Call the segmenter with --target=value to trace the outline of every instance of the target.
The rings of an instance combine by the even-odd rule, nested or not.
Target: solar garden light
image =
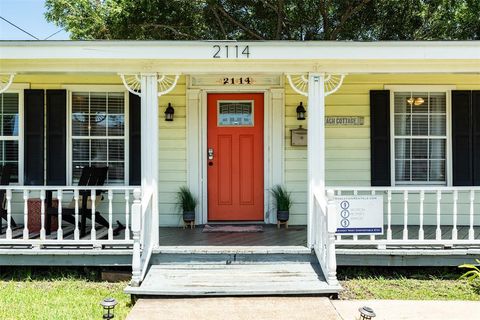
[[[113,298],[106,298],[100,303],[103,308],[103,319],[113,319],[114,317],[114,309],[117,304],[117,301]]]
[[[376,315],[371,307],[364,306],[360,308],[359,307],[360,316],[359,320],[368,320],[372,319],[377,316]]]

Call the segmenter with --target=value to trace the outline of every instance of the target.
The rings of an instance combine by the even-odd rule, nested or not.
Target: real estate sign
[[[366,235],[383,234],[383,196],[379,195],[352,195],[348,196],[335,196],[338,217],[336,234],[353,234]]]

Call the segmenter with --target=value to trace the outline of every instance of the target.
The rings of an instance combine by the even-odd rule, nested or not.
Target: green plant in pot
[[[191,222],[195,220],[195,209],[198,203],[198,200],[186,186],[182,186],[176,194],[177,198],[177,207],[183,214],[183,220],[186,222]]]
[[[292,203],[291,193],[287,191],[285,187],[280,185],[276,185],[272,188],[271,193],[274,199],[275,206],[277,211],[277,221],[285,222],[289,220],[289,211],[291,207],[293,202]]]

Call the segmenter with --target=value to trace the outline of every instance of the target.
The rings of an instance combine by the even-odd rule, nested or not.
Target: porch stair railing
[[[373,245],[380,249],[384,249],[388,246],[411,246],[415,247],[424,246],[438,246],[447,247],[480,245],[480,217],[479,213],[480,197],[480,187],[469,187],[405,186],[403,187],[339,187],[329,188],[330,194],[343,195],[383,195],[384,203],[384,234],[375,236],[336,235],[336,245],[357,246],[368,246]]]
[[[331,286],[340,286],[336,276],[336,269],[337,265],[336,260],[335,237],[336,223],[336,209],[333,197],[334,197],[333,192],[327,192],[327,197],[318,192],[314,192],[313,195],[314,199],[313,204],[314,220],[315,228],[314,251],[316,255],[327,282]]]
[[[0,235],[0,247],[5,250],[34,249],[38,250],[47,249],[98,249],[127,248],[132,246],[130,219],[130,201],[134,187],[126,186],[104,186],[100,187],[80,186],[1,186],[1,190],[5,190],[5,201],[3,205],[6,215]],[[47,235],[47,192],[52,192],[56,201],[55,215],[56,223],[52,222],[52,233]],[[82,234],[80,226],[81,220],[81,210],[83,198],[80,194],[85,191],[90,193],[87,224],[86,234]],[[65,223],[65,215],[61,210],[66,206],[73,209],[74,214],[70,216],[70,223]],[[108,226],[104,225],[100,226],[97,222],[97,211],[108,222]],[[32,209],[29,200],[34,200],[40,207],[39,212]],[[103,196],[101,201],[90,199],[98,199],[98,191],[102,191]],[[31,224],[35,221],[35,226]]]
[[[155,244],[154,241],[153,233],[154,224],[152,220],[152,208],[153,192],[147,188],[142,197],[140,188],[134,191],[134,202],[132,206],[132,229],[134,245],[133,246],[132,269],[132,279],[130,285],[138,288],[145,277],[148,270],[150,259],[152,255]]]

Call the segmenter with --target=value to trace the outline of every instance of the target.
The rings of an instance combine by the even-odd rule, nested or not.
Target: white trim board
[[[200,89],[187,88],[187,184],[194,194],[198,195],[199,203],[196,224],[208,223],[207,170],[207,93],[264,93],[264,214],[264,223],[276,223],[276,217],[273,212],[269,190],[276,184],[281,184],[284,180],[284,117],[285,109],[283,88],[268,88],[251,86],[247,88],[229,87],[211,87]]]
[[[227,41],[0,41],[0,59],[100,59],[104,60],[113,59],[165,59],[174,60],[178,59],[193,60],[250,60],[254,59],[265,60],[308,59],[320,60],[324,59],[343,60],[376,59],[397,60],[432,60],[441,59],[456,60],[469,59],[478,60],[480,56],[480,43],[476,41],[388,41],[366,42],[342,41],[251,41],[247,42]],[[247,46],[249,47],[249,55],[223,54],[227,50],[234,50],[235,46],[241,50]],[[221,48],[221,52],[216,56],[217,47]]]

